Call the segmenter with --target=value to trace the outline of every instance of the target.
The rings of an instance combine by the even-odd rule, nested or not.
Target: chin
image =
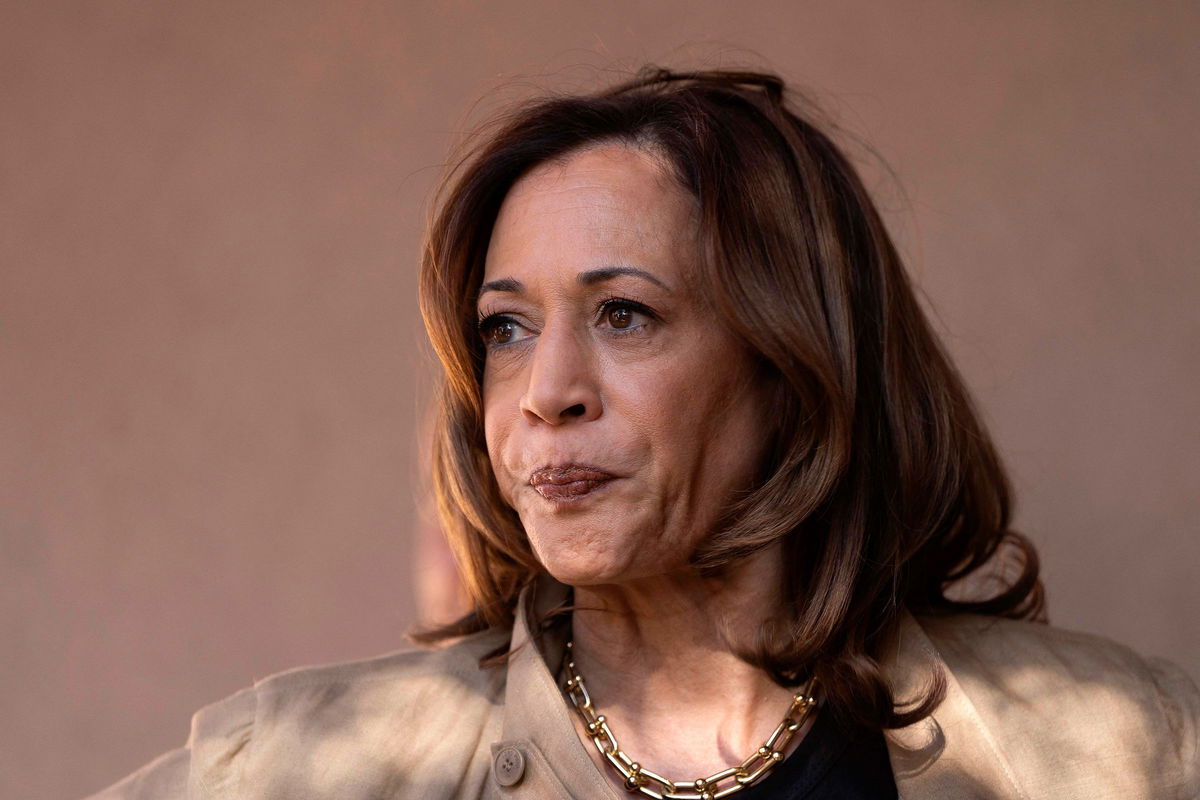
[[[629,584],[650,577],[668,574],[675,569],[686,567],[686,559],[681,559],[677,565],[673,560],[653,555],[649,550],[632,545],[623,545],[610,542],[607,547],[597,547],[588,549],[548,547],[533,540],[533,548],[538,560],[550,575],[560,583],[577,587]]]
[[[542,566],[559,582],[573,586],[619,583],[628,578],[631,565],[623,552],[624,548],[611,540],[591,541],[585,535],[576,535],[568,542],[552,536],[550,542],[534,533],[529,536],[534,552]]]
[[[617,584],[658,573],[672,554],[664,553],[657,519],[647,519],[629,504],[570,504],[547,509],[544,503],[535,503],[518,511],[535,556],[551,576],[562,583],[573,586]]]
[[[549,574],[559,582],[572,586],[581,586],[619,583],[628,575],[628,569],[623,565],[613,564],[601,559],[590,557],[579,558],[547,556],[539,554],[539,559]]]

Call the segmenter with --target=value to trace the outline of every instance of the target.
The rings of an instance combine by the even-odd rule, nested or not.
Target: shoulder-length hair
[[[777,606],[743,657],[788,685],[807,672],[816,676],[838,714],[876,728],[903,726],[930,713],[943,693],[936,676],[923,700],[901,711],[879,667],[880,648],[897,624],[902,606],[915,613],[971,612],[1012,617],[1042,617],[1043,598],[1035,549],[1010,527],[1010,483],[964,386],[917,303],[898,253],[852,164],[773,75],[745,72],[679,72],[647,67],[630,81],[592,94],[543,97],[511,112],[450,171],[439,194],[425,242],[420,285],[422,314],[444,372],[435,430],[433,476],[442,524],[454,550],[474,609],[461,620],[416,637],[427,642],[512,623],[518,593],[543,571],[514,512],[502,499],[487,455],[480,386],[485,355],[476,327],[474,308],[494,221],[509,188],[534,166],[601,143],[623,143],[655,153],[698,203],[701,241],[700,287],[731,329],[760,360],[775,397],[769,413],[776,435],[755,490],[731,502],[723,521],[692,557],[694,567],[708,575],[779,540],[787,564]],[[950,599],[946,589],[995,557],[1016,568],[1016,575],[987,599]]]

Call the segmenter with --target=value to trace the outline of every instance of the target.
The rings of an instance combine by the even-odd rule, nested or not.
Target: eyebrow
[[[619,276],[626,276],[639,277],[652,283],[669,292],[672,290],[661,280],[647,271],[632,266],[609,266],[586,271],[579,274],[576,280],[583,285],[592,285],[612,279]]]
[[[492,291],[515,293],[519,293],[525,290],[521,282],[511,278],[505,278],[483,283],[478,294],[482,295],[487,292]]]
[[[635,267],[627,266],[608,266],[585,271],[577,274],[577,281],[582,285],[588,286],[607,281],[620,276],[629,276],[641,278],[660,287],[668,292],[673,291],[665,283],[651,273]],[[518,280],[511,278],[503,278],[483,283],[480,288],[479,295],[492,291],[512,293],[520,293],[524,291],[524,285]]]

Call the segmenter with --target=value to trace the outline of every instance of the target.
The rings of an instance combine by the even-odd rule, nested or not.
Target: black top
[[[884,738],[881,732],[840,726],[830,714],[818,713],[809,732],[787,759],[759,782],[734,795],[741,800],[897,800],[897,791]]]

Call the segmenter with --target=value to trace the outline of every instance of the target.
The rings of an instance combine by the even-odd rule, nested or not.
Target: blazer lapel
[[[515,615],[504,707],[503,741],[492,744],[493,751],[497,753],[505,747],[513,747],[522,752],[526,770],[520,782],[502,792],[501,797],[526,797],[599,798],[619,800],[620,796],[596,767],[575,730],[566,701],[547,664],[559,665],[566,644],[554,637],[542,637],[546,652],[541,651],[531,637],[526,618],[530,592],[522,592]],[[567,588],[553,580],[542,579],[537,584],[535,618],[554,607],[566,597]]]
[[[903,611],[895,638],[883,657],[883,668],[898,700],[918,697],[928,685],[935,670],[940,669],[946,680],[946,696],[931,716],[908,727],[885,733],[895,780],[901,800],[1029,800],[1029,794],[1019,787],[1007,761],[962,688],[919,623],[908,613]],[[491,743],[494,755],[511,746],[523,753],[525,771],[519,782],[500,791],[500,797],[585,797],[618,800],[622,797],[596,767],[575,730],[567,704],[547,664],[559,664],[564,645],[554,637],[543,637],[544,654],[533,640],[526,621],[529,592],[523,593],[516,612],[506,687],[502,741]],[[554,580],[539,581],[534,616],[540,616],[565,598],[567,589]]]
[[[1006,759],[960,685],[921,626],[908,612],[903,611],[895,640],[883,660],[883,667],[898,701],[919,697],[929,685],[936,670],[940,670],[946,681],[946,696],[931,716],[905,728],[886,732],[889,753],[899,795],[904,800],[958,800],[992,798],[1017,798],[1028,800],[1029,794],[1020,788]]]

